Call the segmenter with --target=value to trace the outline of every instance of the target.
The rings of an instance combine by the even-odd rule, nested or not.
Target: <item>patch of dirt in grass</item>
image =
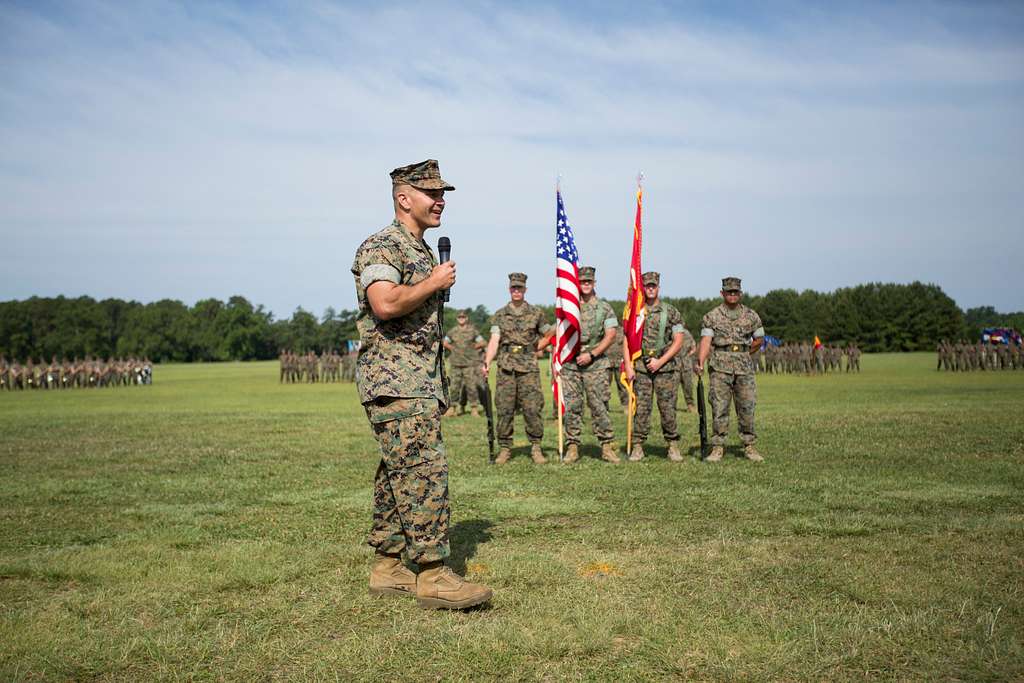
[[[490,567],[485,564],[477,562],[466,562],[466,569],[468,574],[476,576],[483,576],[490,573]]]
[[[586,578],[617,577],[623,575],[615,566],[608,563],[598,562],[593,562],[585,565],[579,569],[579,574]]]

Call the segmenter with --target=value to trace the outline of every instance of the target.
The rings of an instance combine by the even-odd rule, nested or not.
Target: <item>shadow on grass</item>
[[[488,530],[493,526],[492,522],[480,519],[474,519],[456,523],[450,531],[450,542],[451,546],[450,565],[455,572],[461,575],[466,574],[466,562],[474,556],[478,545],[491,540],[492,536]]]

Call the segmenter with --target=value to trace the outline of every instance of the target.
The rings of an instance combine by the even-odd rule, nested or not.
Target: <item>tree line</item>
[[[300,352],[345,349],[347,340],[357,339],[354,310],[328,308],[319,318],[300,307],[287,319],[275,320],[272,313],[238,295],[224,302],[210,297],[190,307],[177,300],[165,300],[145,304],[117,299],[70,298],[60,297],[0,302],[0,353],[10,358],[112,357],[134,355],[158,361],[184,362],[271,359],[283,348]],[[745,302],[761,314],[767,333],[785,341],[818,338],[827,343],[857,342],[863,350],[871,352],[933,350],[938,339],[977,339],[983,327],[1024,328],[1024,312],[1002,314],[987,306],[963,311],[936,285],[915,282],[910,284],[872,283],[826,293],[782,289],[745,297]],[[720,299],[665,298],[681,311],[689,331],[698,336],[701,317],[719,303]],[[481,305],[470,310],[470,320],[485,334],[490,311]],[[445,308],[445,329],[455,324],[455,309]],[[623,300],[610,300],[617,311],[623,310]],[[550,320],[554,307],[546,306]]]
[[[132,355],[163,361],[185,362],[264,359],[276,357],[280,349],[306,350],[345,349],[346,341],[357,337],[354,311],[336,311],[329,307],[320,318],[299,307],[288,320],[275,320],[270,312],[240,296],[233,296],[226,303],[216,299],[204,299],[190,307],[179,301],[167,299],[145,304],[117,299],[96,300],[90,297],[61,298],[33,297],[23,301],[0,302],[0,352],[10,358],[44,357],[114,357]]]

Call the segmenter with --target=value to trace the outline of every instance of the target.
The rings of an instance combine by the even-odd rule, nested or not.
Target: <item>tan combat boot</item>
[[[403,565],[400,556],[377,553],[370,574],[370,581],[369,594],[373,596],[400,595],[412,597],[416,593],[417,581],[417,575]]]
[[[457,415],[457,412],[455,406],[449,406],[445,413],[443,413],[442,417],[453,417]]]
[[[632,462],[637,462],[643,459],[645,455],[642,444],[638,443],[633,445],[631,452],[628,459]]]
[[[511,458],[511,452],[510,448],[506,447],[502,447],[499,452],[495,460],[495,464],[501,465],[507,463]]]
[[[416,578],[416,594],[418,606],[427,609],[464,609],[484,603],[492,598],[492,590],[483,585],[470,583],[440,562],[425,565],[421,565],[421,571]]]
[[[716,462],[721,461],[724,455],[724,447],[720,446],[713,446],[709,454],[706,459],[706,462]]]
[[[697,413],[698,411],[695,405],[693,404],[688,404],[687,407],[688,412],[693,413]]]
[[[748,444],[744,446],[744,454],[747,459],[754,462],[761,462],[764,460],[763,456],[759,453],[754,444]]]
[[[531,448],[531,456],[532,461],[536,464],[544,464],[548,461],[543,454],[540,444],[534,443]]]
[[[684,459],[680,452],[678,448],[678,442],[674,441],[669,443],[667,455],[668,459],[673,462],[683,462]]]
[[[617,464],[621,462],[620,458],[618,456],[616,446],[614,442],[608,442],[602,445],[602,452],[601,456],[602,460],[613,464]]]
[[[478,417],[479,415],[479,411],[478,407],[474,405],[475,406],[471,406],[471,410],[470,410],[472,418],[473,417]]]
[[[567,446],[563,459],[563,464],[571,464],[576,462],[579,458],[578,445],[574,443]]]

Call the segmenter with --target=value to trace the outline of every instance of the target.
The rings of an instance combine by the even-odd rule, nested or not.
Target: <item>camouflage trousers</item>
[[[637,404],[632,437],[632,445],[645,443],[649,434],[654,397],[656,396],[658,408],[660,414],[662,434],[667,442],[678,441],[680,437],[677,429],[676,406],[678,396],[679,378],[675,369],[651,374],[645,371],[636,371],[633,388],[637,398]]]
[[[679,371],[680,381],[682,388],[683,397],[687,406],[694,406],[695,402],[694,395],[695,377],[691,363],[685,358]]]
[[[465,367],[451,367],[449,375],[450,391],[449,406],[459,405],[464,409],[467,404],[471,406],[481,406],[479,395],[479,389],[482,383],[482,377],[480,365]],[[462,396],[465,391],[465,397]]]
[[[624,407],[628,405],[629,396],[626,387],[621,379],[621,371],[617,364],[614,367],[610,369],[609,388],[609,401],[610,399],[610,386],[614,384],[616,386],[618,395],[620,399],[620,404]]]
[[[366,412],[381,451],[381,459],[375,476],[373,522],[367,541],[369,545],[384,553],[405,553],[410,561],[420,564],[445,559],[449,554],[449,529],[448,468],[440,425],[441,408],[437,399],[415,398],[384,398],[365,405]]]
[[[564,418],[566,443],[578,445],[581,441],[584,406],[584,402],[589,406],[593,433],[601,444],[611,442],[615,439],[608,412],[607,403],[610,398],[610,388],[605,369],[581,368],[572,362],[562,367],[561,374],[562,389],[566,406]]]
[[[756,441],[754,418],[756,399],[756,383],[754,374],[732,374],[711,370],[710,375],[709,400],[712,408],[713,422],[713,433],[710,440],[712,446],[725,446],[730,419],[730,403],[734,401],[738,421],[740,441],[745,445],[752,444]]]
[[[497,440],[500,447],[511,447],[513,442],[514,417],[517,410],[522,410],[528,438],[531,443],[540,443],[543,437],[544,426],[542,416],[544,401],[540,386],[540,374],[538,370],[521,372],[499,368],[496,379],[494,400],[497,416]]]

